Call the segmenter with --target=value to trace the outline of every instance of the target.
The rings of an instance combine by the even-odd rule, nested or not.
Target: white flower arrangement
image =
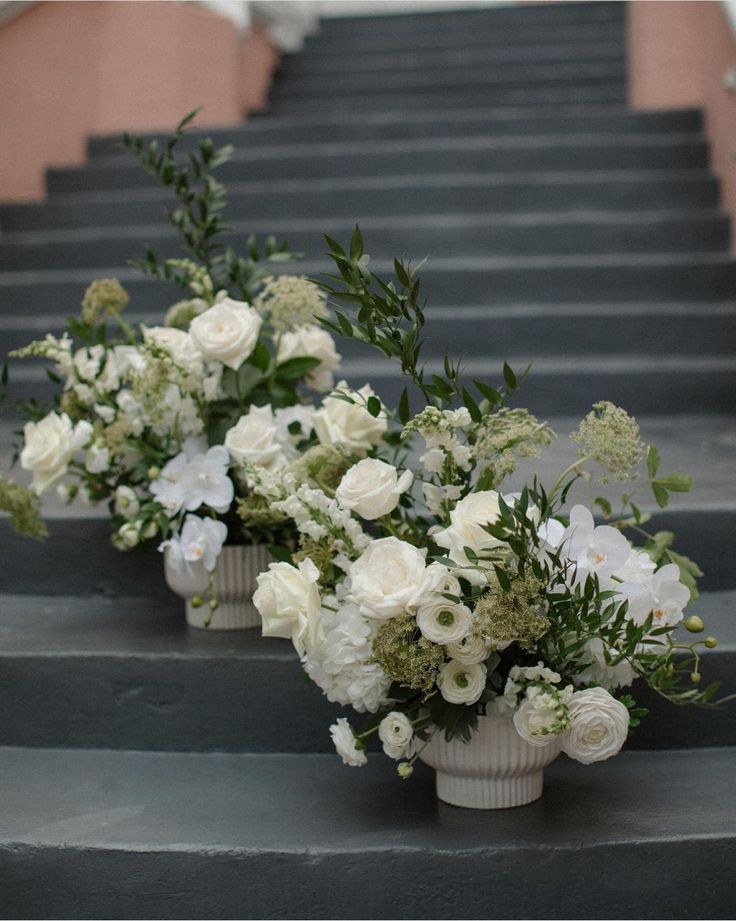
[[[247,465],[248,482],[270,507],[288,516],[301,537],[298,553],[262,572],[254,601],[262,616],[264,634],[291,637],[307,674],[331,700],[371,715],[360,732],[342,718],[330,728],[336,748],[346,765],[366,764],[368,739],[375,733],[404,779],[434,733],[469,742],[484,712],[509,717],[520,737],[534,747],[556,743],[570,756],[586,764],[615,756],[644,712],[623,689],[639,678],[674,702],[710,705],[717,686],[701,689],[699,643],[711,646],[716,640],[685,642],[675,632],[695,591],[696,564],[672,552],[669,541],[643,531],[648,517],[628,497],[617,517],[604,495],[595,500],[609,522],[597,524],[589,507],[564,505],[570,486],[597,465],[600,481],[634,479],[646,457],[646,480],[661,506],[669,491],[689,488],[687,476],[658,477],[659,454],[642,443],[635,421],[612,403],[598,403],[576,433],[581,457],[548,486],[534,480],[512,495],[501,488],[519,456],[537,456],[555,435],[526,410],[505,408],[504,396],[519,385],[515,373],[505,365],[503,388],[477,383],[480,399],[473,398],[450,361],[428,382],[417,363],[423,319],[415,274],[397,261],[397,280],[386,284],[368,271],[357,231],[348,255],[333,240],[329,242],[345,285],[328,289],[334,301],[358,302],[362,321],[338,312],[332,329],[376,347],[401,363],[403,372],[425,398],[425,408],[411,417],[406,392],[399,406],[401,432],[386,431],[387,412],[368,390],[328,398],[314,417],[322,445],[333,445],[336,431],[360,458],[352,461],[333,485],[303,487],[286,467]],[[423,443],[416,469],[408,467],[410,441],[418,436]],[[623,532],[632,526],[646,541],[635,548]],[[699,617],[689,617],[684,624],[695,632],[704,629]],[[385,421],[380,441],[370,422]]]

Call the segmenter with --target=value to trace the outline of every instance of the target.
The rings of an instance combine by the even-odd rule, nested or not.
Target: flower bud
[[[694,633],[702,632],[705,627],[704,621],[697,615],[691,615],[683,621],[683,625],[689,632]]]
[[[217,600],[213,598],[209,602],[209,606],[210,610],[214,611],[218,608],[219,604]]]
[[[198,608],[202,606],[204,602],[203,598],[199,595],[195,595],[190,599],[190,603],[193,608]]]
[[[155,480],[160,476],[161,470],[158,466],[151,466],[148,470],[147,475],[150,480]]]
[[[696,672],[692,672],[690,676],[690,679],[693,684],[696,684],[700,683],[701,677],[700,673]]]
[[[704,641],[705,646],[710,649],[716,648],[718,641],[716,637],[712,636],[708,636]]]
[[[401,779],[407,779],[411,777],[414,771],[413,765],[408,762],[402,762],[398,764],[397,769],[398,774]]]

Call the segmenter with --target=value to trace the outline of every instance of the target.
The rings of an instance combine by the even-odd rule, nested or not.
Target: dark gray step
[[[321,97],[274,99],[269,103],[268,113],[286,114],[314,112],[367,111],[381,110],[389,107],[397,112],[409,111],[419,108],[449,108],[481,106],[514,106],[565,105],[589,103],[615,103],[622,104],[626,102],[626,90],[622,80],[589,85],[570,86],[564,85],[543,87],[537,86],[508,89],[499,88],[470,90],[434,89],[424,92],[391,92],[388,97],[384,94],[356,94],[345,97],[334,97],[327,100]]]
[[[279,78],[312,77],[331,73],[335,75],[392,72],[396,74],[431,69],[451,72],[457,69],[504,64],[511,66],[534,63],[625,61],[625,45],[623,40],[613,37],[609,40],[526,45],[518,44],[506,47],[495,46],[420,50],[405,50],[401,53],[356,53],[347,46],[342,53],[337,49],[328,57],[316,54],[286,56],[280,63]]]
[[[609,354],[612,346],[630,355],[651,356],[681,354],[731,355],[736,337],[736,302],[705,304],[683,302],[668,304],[647,303],[580,305],[532,304],[428,308],[426,338],[423,354],[427,357],[441,357],[449,347],[453,355],[517,358],[531,353],[540,356]],[[48,333],[59,335],[64,331],[66,313],[53,314],[0,316],[0,356]],[[366,347],[361,343],[340,339],[337,348],[345,358],[366,358]],[[127,321],[159,325],[163,318],[160,310],[145,314],[128,312]],[[13,367],[29,367],[31,360],[27,360]]]
[[[327,58],[317,53],[286,56],[281,60],[278,77],[312,77],[322,74],[348,74],[388,72],[401,73],[431,69],[451,71],[455,69],[505,64],[512,66],[541,63],[623,61],[626,53],[623,37],[612,36],[598,41],[558,42],[501,46],[488,44],[484,47],[453,47],[445,49],[414,49],[409,46],[402,53],[374,51],[361,53],[353,51],[347,45],[341,52],[338,48]]]
[[[473,214],[492,212],[586,211],[591,209],[629,211],[675,208],[706,208],[718,205],[718,185],[716,179],[704,171],[686,170],[625,171],[611,170],[593,173],[556,172],[527,174],[497,173],[384,176],[337,179],[230,183],[227,218],[272,226],[275,220],[312,218],[316,220],[347,219],[354,223],[381,216],[426,215],[447,211]],[[172,198],[157,188],[146,189],[58,195],[41,204],[0,206],[0,229],[8,233],[161,222]]]
[[[330,99],[367,93],[384,94],[454,90],[471,91],[483,88],[513,89],[519,87],[532,87],[541,89],[559,86],[592,85],[626,80],[626,71],[623,61],[582,61],[575,60],[561,62],[521,63],[494,65],[478,65],[459,69],[437,68],[431,65],[418,71],[395,70],[391,69],[368,72],[351,72],[334,75],[297,75],[281,74],[276,77],[270,91],[271,100],[286,98],[295,100],[304,97],[329,95]]]
[[[736,263],[724,254],[619,254],[580,256],[435,259],[422,268],[423,290],[430,303],[455,305],[537,303],[627,303],[689,301],[701,303],[729,300],[736,289]],[[124,283],[131,296],[130,309],[140,313],[160,312],[166,304],[181,298],[181,289],[145,278],[134,268],[118,266],[93,268],[0,273],[0,311],[7,315],[47,313],[52,304],[62,312],[75,310],[92,278],[117,277]],[[318,263],[303,261],[290,265],[287,270],[315,277],[335,267],[326,261]],[[393,264],[377,258],[372,264],[374,272],[385,275],[393,272]],[[371,251],[371,240],[368,236],[366,250]]]
[[[260,637],[260,629],[232,632],[198,630],[185,626],[183,602],[175,595],[159,599],[53,597],[30,595],[0,595],[3,613],[0,629],[0,685],[4,704],[0,712],[0,734],[4,744],[36,747],[99,748],[173,751],[330,752],[331,743],[326,727],[349,711],[330,703],[315,684],[305,681],[297,655],[288,641]],[[731,744],[736,736],[736,707],[682,710],[637,684],[632,693],[651,712],[626,743],[634,749],[715,747]],[[719,647],[705,652],[702,667],[703,681],[722,681],[722,695],[736,691],[736,591],[704,594],[692,609],[705,619],[708,633],[719,637]],[[299,714],[285,733],[284,714]]]
[[[521,179],[525,171],[566,171],[575,173],[608,169],[705,169],[708,164],[708,144],[700,134],[639,136],[598,135],[511,137],[457,137],[369,142],[348,142],[266,147],[240,151],[218,170],[218,179],[227,182],[305,178],[332,179],[357,175],[370,176],[448,172],[512,171]],[[145,188],[155,183],[131,158],[124,156],[95,161],[83,167],[49,169],[46,183],[50,193],[87,192],[97,190]]]
[[[371,255],[386,258],[410,251],[433,257],[513,255],[543,255],[606,252],[728,252],[729,219],[713,210],[705,211],[566,214],[542,214],[525,216],[444,214],[409,218],[369,220],[362,223],[362,232],[372,234],[378,246]],[[162,257],[180,255],[179,237],[165,225],[114,228],[91,228],[83,232],[66,231],[9,236],[0,243],[0,269],[8,271],[122,264],[151,248]],[[326,252],[325,232],[337,238],[348,238],[354,226],[353,221],[303,221],[294,220],[261,225],[231,225],[236,232],[227,243],[237,251],[244,251],[251,231],[261,236],[269,232],[288,242],[292,250],[314,260]]]
[[[383,111],[335,116],[317,115],[305,118],[280,116],[254,117],[242,126],[190,132],[180,144],[182,149],[190,149],[202,137],[210,137],[218,144],[232,144],[237,148],[246,148],[250,145],[282,143],[340,141],[483,134],[546,134],[606,132],[611,133],[697,132],[702,130],[702,116],[699,110],[689,109],[655,112],[632,112],[617,106],[574,106],[551,109],[528,107],[520,110],[491,108],[446,110],[421,110],[410,113]],[[120,154],[122,148],[120,134],[91,138],[87,146],[90,157]],[[145,140],[162,139],[162,134],[148,134]]]
[[[0,854],[0,882],[8,918],[473,918],[492,913],[504,918],[730,918],[733,906],[731,877],[736,848],[732,791],[736,752],[732,749],[625,754],[588,768],[561,757],[547,771],[543,799],[524,808],[493,813],[455,809],[435,801],[432,772],[421,764],[410,782],[398,782],[393,765],[382,757],[361,771],[346,768],[336,755],[281,755],[185,754],[17,749],[0,750],[0,806],[4,818]],[[286,734],[299,716],[284,713],[283,729]]]

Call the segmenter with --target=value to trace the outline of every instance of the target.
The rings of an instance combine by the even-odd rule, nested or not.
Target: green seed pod
[[[704,621],[697,615],[692,615],[684,620],[683,625],[690,633],[698,633],[703,631],[705,627]]]
[[[195,596],[190,599],[191,607],[197,608],[201,607],[204,602],[203,598],[200,596]]]
[[[217,609],[219,605],[218,601],[215,599],[211,599],[209,603],[209,608],[213,611]]]
[[[692,672],[690,676],[690,679],[693,684],[696,684],[700,683],[701,677],[700,673],[696,672]]]
[[[704,645],[710,649],[716,648],[718,644],[717,638],[713,636],[708,636],[704,641]]]

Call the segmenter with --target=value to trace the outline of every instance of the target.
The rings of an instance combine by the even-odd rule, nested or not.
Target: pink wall
[[[203,106],[197,124],[222,126],[239,123],[247,113],[263,106],[279,55],[262,30],[256,27],[243,37],[229,20],[191,3],[159,2],[79,2],[68,0],[64,3],[44,2],[36,4],[0,27],[0,192],[0,200],[33,200],[44,196],[44,172],[47,166],[76,164],[84,161],[86,136],[123,131],[168,130],[192,108]]]
[[[704,109],[706,130],[711,146],[711,166],[722,182],[722,207],[736,219],[736,92],[727,89],[723,82],[724,74],[736,66],[736,38],[722,4],[716,0],[632,0],[627,6],[629,69],[629,96],[632,107],[643,110],[691,107]],[[733,247],[736,254],[736,238]]]

